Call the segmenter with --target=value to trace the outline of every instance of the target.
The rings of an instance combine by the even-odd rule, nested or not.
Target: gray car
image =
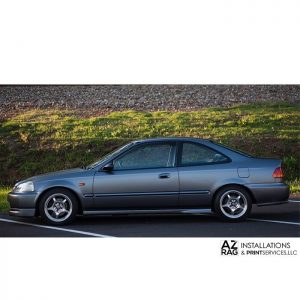
[[[289,196],[289,188],[283,181],[283,175],[280,160],[256,158],[209,140],[194,138],[157,138],[131,142],[104,157],[100,160],[86,167],[50,173],[37,176],[18,182],[7,196],[10,204],[10,215],[27,217],[41,216],[42,220],[49,224],[60,225],[70,223],[78,214],[89,215],[135,214],[154,213],[188,213],[206,211],[212,211],[225,220],[238,221],[244,220],[250,214],[252,203],[259,206],[286,203]]]

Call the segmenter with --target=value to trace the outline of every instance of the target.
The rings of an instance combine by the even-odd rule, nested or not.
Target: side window
[[[223,163],[228,162],[228,158],[225,156],[219,153],[214,150],[199,144],[191,143],[183,143],[182,146],[181,166],[189,166],[205,164],[216,163]]]
[[[171,167],[174,166],[174,145],[165,143],[167,144],[152,144],[148,145],[140,146],[136,149],[134,149],[127,154],[119,158],[114,161],[114,169],[117,170],[132,169],[155,168]]]

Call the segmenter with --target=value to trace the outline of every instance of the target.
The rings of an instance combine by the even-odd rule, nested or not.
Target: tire
[[[68,190],[63,188],[55,188],[48,191],[43,195],[41,200],[39,204],[39,210],[42,221],[48,224],[55,225],[65,225],[71,223],[75,218],[78,211],[78,203],[76,198],[74,194]]]
[[[217,215],[223,219],[223,220],[235,222],[242,221],[246,219],[250,213],[252,208],[252,198],[248,191],[244,188],[239,186],[231,185],[233,186],[227,186],[221,189],[216,195],[214,201],[214,209]]]

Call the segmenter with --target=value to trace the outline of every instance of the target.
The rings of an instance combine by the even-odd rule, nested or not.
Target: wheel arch
[[[211,207],[212,205],[212,210],[214,210],[214,204],[215,198],[218,192],[222,189],[226,187],[240,187],[244,189],[248,192],[251,197],[252,203],[255,204],[256,204],[256,200],[253,193],[249,188],[242,184],[234,183],[230,184],[230,183],[226,184],[225,184],[217,188],[214,192],[212,196],[212,200]]]
[[[52,186],[45,189],[39,196],[36,201],[35,208],[35,215],[38,216],[40,215],[39,210],[39,205],[41,200],[44,194],[53,189],[55,189],[59,188],[64,189],[72,193],[76,199],[78,204],[78,213],[81,214],[83,213],[83,209],[81,201],[79,196],[76,191],[68,187],[60,185],[55,185],[57,186]]]

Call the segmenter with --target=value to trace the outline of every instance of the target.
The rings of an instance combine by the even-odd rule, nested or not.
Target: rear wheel
[[[215,198],[214,205],[214,210],[221,218],[225,220],[236,221],[240,221],[245,220],[251,211],[252,206],[252,202],[251,197],[248,191],[242,187],[236,186],[228,186],[221,189],[217,194]]]
[[[42,219],[45,223],[53,225],[63,225],[67,224],[71,222],[75,219],[78,209],[78,205],[77,200],[73,193],[65,189],[59,188],[55,188],[57,189],[52,189],[44,194],[39,205],[39,211]]]

